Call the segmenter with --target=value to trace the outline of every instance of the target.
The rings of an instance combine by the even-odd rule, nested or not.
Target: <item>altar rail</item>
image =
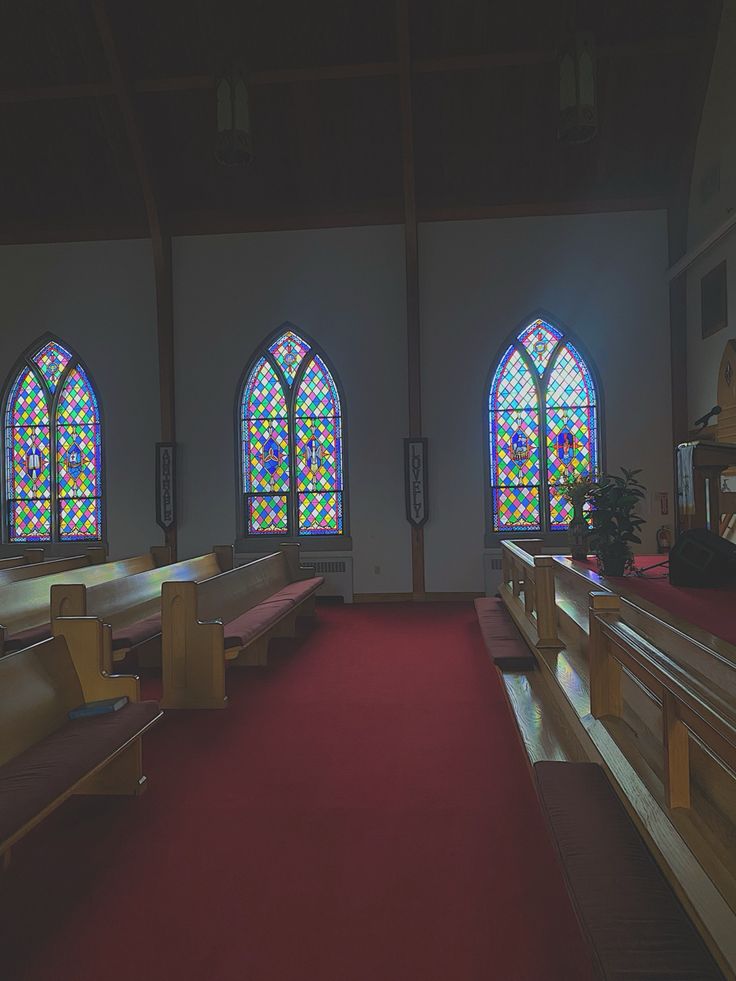
[[[544,544],[541,540],[525,540],[517,542],[502,541],[502,581],[500,593],[513,617],[524,633],[534,646],[541,648],[559,649],[560,645],[557,632],[557,616],[554,585],[554,560],[552,556],[539,554]]]
[[[615,585],[564,557],[540,555],[541,541],[502,542],[503,581],[499,592],[536,657],[541,681],[588,759],[604,764],[613,785],[728,978],[736,978],[736,811],[736,648],[680,621],[673,623],[665,612],[629,593],[620,596]]]

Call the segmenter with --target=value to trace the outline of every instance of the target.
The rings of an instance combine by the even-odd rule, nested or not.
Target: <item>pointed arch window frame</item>
[[[248,552],[264,552],[269,545],[275,542],[299,542],[308,546],[309,551],[352,551],[352,541],[350,532],[348,407],[340,377],[331,360],[319,343],[299,326],[287,320],[263,339],[250,357],[237,385],[234,412],[236,475],[236,549]],[[338,533],[298,534],[298,492],[292,482],[296,479],[297,469],[295,429],[295,406],[301,380],[313,356],[318,357],[326,367],[339,398],[341,427],[342,531]],[[289,532],[250,534],[248,528],[247,496],[244,457],[245,435],[243,410],[245,391],[254,369],[263,358],[275,371],[283,387],[287,403],[287,414],[289,430]],[[309,352],[302,359],[290,383],[270,348],[286,331],[291,331],[309,346]]]
[[[596,452],[599,473],[606,471],[605,408],[604,390],[595,361],[573,330],[543,309],[538,309],[518,323],[499,348],[487,376],[484,391],[484,428],[485,546],[493,549],[504,539],[538,539],[550,545],[566,539],[567,530],[551,528],[549,497],[547,446],[547,412],[546,395],[547,383],[556,363],[560,349],[569,344],[581,358],[589,375],[596,398],[595,402],[597,435]],[[492,419],[491,400],[494,382],[499,368],[512,348],[520,351],[535,385],[539,418],[539,481],[540,519],[539,528],[495,530],[493,457],[491,447]],[[540,320],[560,335],[547,361],[544,371],[540,373],[536,368],[533,359],[520,340],[522,334]]]
[[[22,352],[6,377],[0,408],[2,415],[2,544],[17,546],[23,542],[53,545],[59,554],[71,554],[87,543],[107,545],[106,483],[105,418],[98,386],[85,361],[69,343],[51,332],[45,332]],[[12,539],[11,534],[10,504],[17,499],[9,495],[10,469],[12,462],[12,452],[8,444],[8,411],[19,379],[30,368],[47,396],[49,443],[51,529],[49,538],[27,539]],[[98,492],[99,506],[99,538],[60,537],[59,501],[64,497],[59,492],[58,456],[57,452],[58,430],[58,406],[68,378],[77,366],[82,370],[91,388],[95,401],[99,442]],[[34,359],[50,342],[58,345],[71,356],[56,380],[53,392],[49,392],[48,383],[42,370]]]

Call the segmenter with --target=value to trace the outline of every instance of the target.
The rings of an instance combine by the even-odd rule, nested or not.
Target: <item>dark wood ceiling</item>
[[[401,219],[403,194],[396,0],[107,0],[107,11],[124,73],[128,76],[161,218],[174,233]],[[481,213],[495,209],[546,210],[563,203],[668,202],[681,184],[702,101],[703,65],[710,59],[720,0],[579,0],[577,22],[595,32],[598,53],[600,132],[590,144],[566,147],[557,141],[557,88],[555,54],[570,10],[570,0],[410,0],[410,29],[416,189],[419,218]],[[0,235],[4,241],[145,233],[147,218],[139,174],[93,12],[93,0],[28,0],[5,8],[0,42]],[[214,74],[233,57],[243,58],[250,70],[255,162],[246,171],[225,171],[214,162]]]

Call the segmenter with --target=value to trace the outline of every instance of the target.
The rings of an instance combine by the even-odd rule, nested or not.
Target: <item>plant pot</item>
[[[588,549],[589,527],[581,509],[575,508],[573,516],[568,526],[572,559],[578,561],[585,561],[588,557]]]
[[[609,553],[603,553],[599,555],[599,559],[601,567],[601,571],[604,576],[615,577],[622,577],[625,572],[628,557],[627,553],[617,549]]]

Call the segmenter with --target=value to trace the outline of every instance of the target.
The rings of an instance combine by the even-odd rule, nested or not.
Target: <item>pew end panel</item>
[[[112,665],[112,645],[111,628],[95,617],[59,617],[53,624],[54,636],[63,638],[81,686],[82,700],[87,702],[126,695],[131,703],[140,701],[140,681],[136,675],[114,675],[109,673]]]
[[[30,546],[23,549],[23,560],[25,564],[35,564],[44,562],[45,556],[45,549],[42,547],[30,547]]]
[[[232,570],[235,566],[235,554],[233,545],[215,545],[212,550],[216,557],[221,572],[226,572]]]
[[[153,567],[156,568],[171,564],[173,560],[173,548],[169,545],[154,545],[150,547],[150,551],[153,561]]]
[[[164,582],[162,589],[162,635],[161,648],[163,691],[162,708],[167,709],[212,708],[226,708],[228,703],[225,686],[224,628],[221,620],[200,621],[198,617],[197,583],[192,581]]]
[[[50,593],[50,620],[52,624],[58,617],[85,617],[87,613],[87,603],[86,599],[87,587],[82,583],[59,583],[51,586]]]

